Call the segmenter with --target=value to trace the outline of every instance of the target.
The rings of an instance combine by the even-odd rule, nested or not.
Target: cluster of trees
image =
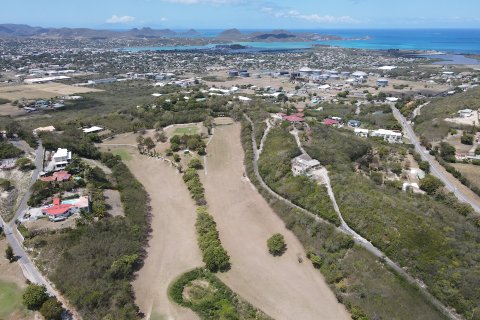
[[[198,239],[198,243],[203,255],[203,261],[206,265],[207,269],[212,272],[225,272],[229,270],[231,266],[230,262],[230,258],[227,252],[223,247],[220,240],[218,231],[216,227],[216,224],[213,218],[207,211],[205,207],[199,207],[197,210],[197,218],[195,226],[196,228]]]
[[[176,135],[170,138],[171,148],[172,151],[176,152],[183,148],[186,148],[193,151],[197,151],[201,155],[206,155],[206,145],[201,136],[197,134],[191,135],[184,135],[182,136]]]
[[[3,128],[5,130],[7,139],[12,139],[17,138],[21,139],[25,141],[33,148],[35,148],[38,144],[37,138],[33,135],[33,132],[29,129],[26,128],[21,124],[11,119],[7,119],[7,121]],[[2,136],[0,139],[4,138]]]
[[[62,304],[54,297],[50,297],[46,290],[44,286],[34,284],[30,284],[25,290],[22,297],[23,299],[23,304],[30,310],[39,311],[42,316],[47,320],[61,320],[63,315],[64,311]]]
[[[205,192],[204,188],[201,182],[196,168],[190,167],[185,171],[183,175],[183,179],[187,186],[188,190],[189,190],[193,200],[195,200],[197,205],[206,205],[206,201],[204,192]]]
[[[291,169],[291,159],[301,154],[297,146],[293,136],[288,132],[288,128],[283,128],[279,127],[271,130],[266,140],[265,146],[258,163],[259,168],[259,172],[268,186],[283,196],[289,199],[296,204],[312,212],[337,225],[340,223],[337,215],[334,210],[327,193],[325,187],[312,180],[305,176],[293,176]]]
[[[267,240],[267,245],[269,253],[273,255],[274,256],[281,256],[287,250],[287,246],[285,242],[284,236],[278,233],[273,235]]]
[[[16,160],[15,165],[19,170],[24,171],[29,171],[35,169],[35,165],[34,164],[30,159],[23,157]]]
[[[195,269],[184,274],[177,279],[169,288],[168,293],[172,300],[182,306],[189,308],[198,314],[200,319],[223,320],[255,319],[258,320],[270,320],[272,319],[236,294],[222,282],[216,276],[204,269]],[[208,283],[207,287],[202,287],[201,290],[195,290],[195,280],[201,280]],[[183,294],[187,287],[198,293],[187,298]]]
[[[47,251],[55,252],[58,259],[48,259],[42,260],[49,272],[49,276],[60,290],[75,306],[85,319],[140,319],[139,311],[135,303],[131,282],[134,271],[139,268],[145,256],[145,247],[147,243],[150,226],[150,211],[148,195],[142,186],[135,178],[119,157],[105,152],[101,157],[102,162],[112,170],[112,175],[120,194],[125,213],[125,218],[107,217],[95,222],[84,219],[78,221],[76,228],[55,234],[46,234],[38,235],[28,241],[32,246]]]
[[[9,143],[4,141],[0,141],[0,160],[12,158],[15,158],[23,154],[23,151],[13,145]]]
[[[54,132],[43,132],[38,135],[42,138],[42,143],[46,150],[56,150],[59,148],[66,148],[72,152],[72,153],[82,157],[93,159],[100,159],[100,153],[93,144],[95,137],[91,135],[85,135],[83,131],[72,126],[67,126],[62,133]]]
[[[445,142],[441,142],[440,145],[433,150],[429,152],[434,155],[439,163],[451,174],[463,184],[469,188],[475,193],[480,196],[480,188],[473,183],[468,179],[459,171],[453,166],[449,163],[455,163],[456,159],[455,155],[456,151],[455,147]],[[477,164],[474,161],[473,164]]]
[[[293,232],[307,250],[310,259],[315,267],[319,269],[336,295],[338,300],[346,306],[350,313],[359,319],[395,318],[400,319],[409,319],[416,318],[419,314],[429,315],[430,319],[444,319],[443,315],[423,298],[416,288],[411,287],[393,272],[380,263],[376,257],[360,247],[355,246],[352,238],[336,230],[332,225],[320,222],[298,210],[292,208],[288,205],[274,197],[263,188],[256,177],[253,167],[252,129],[247,121],[242,121],[242,142],[245,152],[245,164],[249,178],[269,203],[273,209],[285,223],[286,227]],[[390,299],[393,295],[396,299]]]
[[[430,195],[434,195],[440,188],[444,186],[444,184],[437,178],[432,175],[428,174],[420,182],[420,188],[428,194]]]

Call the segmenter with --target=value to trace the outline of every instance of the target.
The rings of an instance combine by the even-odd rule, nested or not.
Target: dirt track
[[[133,159],[125,162],[135,176],[144,186],[151,198],[152,214],[152,234],[147,251],[148,255],[142,268],[133,284],[137,303],[148,320],[152,315],[152,319],[199,319],[191,310],[180,307],[168,299],[167,288],[174,279],[186,271],[203,265],[200,252],[197,244],[194,226],[196,215],[194,204],[179,174],[167,164],[157,159],[137,155],[133,155]]]
[[[286,229],[284,225],[253,186],[244,178],[243,151],[240,142],[240,127],[238,123],[230,126],[220,126],[215,129],[215,135],[208,147],[208,175],[201,177],[204,181],[209,210],[214,216],[219,228],[222,242],[231,257],[232,270],[219,276],[229,287],[248,301],[274,318],[279,320],[338,319],[351,319],[343,305],[339,304],[320,273],[306,260],[304,249],[294,235]],[[286,239],[288,250],[282,257],[274,257],[269,254],[266,247],[266,239],[276,232],[282,233]],[[297,259],[298,254],[304,257],[304,263],[299,263]]]

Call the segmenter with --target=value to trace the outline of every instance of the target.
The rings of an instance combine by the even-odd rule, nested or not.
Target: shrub
[[[287,247],[287,246],[285,242],[284,236],[278,233],[270,237],[267,241],[267,246],[270,254],[274,256],[281,256],[286,251]]]
[[[461,138],[461,143],[467,145],[473,145],[474,140],[474,136],[469,134],[467,134],[464,132]]]
[[[207,268],[212,272],[224,272],[230,270],[230,257],[222,245],[219,237],[219,233],[216,227],[216,224],[212,216],[208,213],[204,207],[197,208],[197,218],[195,226],[197,231],[198,243],[203,255],[203,260]]]
[[[49,299],[49,295],[48,295],[45,287],[43,286],[38,285],[34,284],[30,284],[25,290],[22,297],[23,299],[23,303],[28,309],[33,310],[39,310],[40,308],[43,304],[45,302]]]
[[[39,311],[45,319],[46,320],[61,320],[62,318],[62,314],[64,310],[61,303],[55,298],[54,299],[53,297],[48,299],[48,300],[44,302]]]
[[[15,158],[23,154],[23,151],[11,144],[7,142],[0,142],[0,160],[2,159]]]
[[[188,168],[198,169],[196,170],[201,169],[203,168],[203,165],[199,158],[194,158],[192,159],[191,159],[188,166],[190,167]]]
[[[435,194],[435,193],[439,188],[443,187],[443,183],[437,178],[432,175],[429,174],[425,176],[425,178],[420,181],[420,188],[428,194],[431,195]]]
[[[12,186],[11,181],[10,181],[6,179],[0,178],[0,190],[6,191],[10,190],[10,189]]]
[[[5,250],[5,258],[11,263],[15,261],[15,256],[12,247],[9,245],[8,244]]]
[[[15,164],[18,169],[22,171],[34,170],[35,166],[31,160],[27,158],[20,158],[16,160]]]

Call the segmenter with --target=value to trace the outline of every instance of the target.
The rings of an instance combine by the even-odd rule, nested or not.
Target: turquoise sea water
[[[315,45],[326,45],[350,48],[381,50],[395,49],[406,50],[426,50],[439,51],[447,53],[462,54],[480,54],[480,29],[419,29],[415,30],[411,29],[403,30],[366,30],[294,30],[303,33],[312,32],[337,36],[351,40],[329,41],[299,42],[240,42],[238,43],[250,47],[255,51],[262,50],[283,50],[306,49],[313,47]],[[203,46],[176,46],[129,48],[124,48],[124,50],[131,51],[136,51],[155,50],[159,51],[174,50],[184,50],[209,49],[213,48],[216,44],[211,44]],[[200,30],[200,36],[207,37],[213,37],[219,34],[222,30]],[[242,30],[243,32],[247,33],[263,30]]]

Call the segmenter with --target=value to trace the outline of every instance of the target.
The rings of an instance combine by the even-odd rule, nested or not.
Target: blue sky
[[[1,0],[0,23],[19,23],[47,27],[83,27],[120,29],[149,26],[157,28],[183,29],[187,28],[210,29],[236,28],[247,29],[270,29],[274,28],[297,29],[326,29],[399,28],[480,28],[480,0],[398,0],[394,1],[384,0]]]

